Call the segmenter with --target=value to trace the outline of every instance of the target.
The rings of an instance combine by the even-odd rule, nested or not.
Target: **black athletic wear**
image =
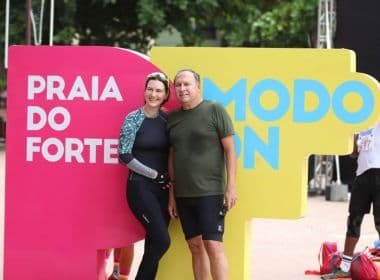
[[[167,228],[170,220],[167,209],[168,201],[168,191],[162,189],[149,179],[137,174],[132,173],[129,177],[127,191],[127,198],[129,206],[137,219],[139,220],[146,230],[144,253],[135,280],[154,280],[158,267],[159,261],[169,247],[170,243],[170,240]]]
[[[123,124],[120,135],[119,144],[119,159],[130,168],[127,184],[127,200],[130,208],[135,216],[141,223],[146,230],[144,254],[135,279],[138,280],[154,280],[157,272],[159,261],[169,247],[170,241],[168,231],[169,216],[167,208],[168,202],[168,191],[163,189],[161,184],[156,180],[154,180],[152,174],[163,173],[167,173],[168,159],[168,139],[166,131],[167,116],[162,111],[156,118],[149,118],[144,115],[142,107],[127,116]]]
[[[182,227],[186,240],[188,240],[201,234],[203,240],[209,240],[222,241],[223,237],[224,229],[225,212],[223,208],[224,199],[224,195],[211,195],[213,196],[194,197],[182,197],[176,198],[177,204],[177,209],[180,219]]]
[[[373,202],[373,213],[375,217],[380,217],[380,168],[373,168],[369,169],[362,174],[356,177],[352,189],[351,194],[351,198],[349,206],[349,213],[365,214],[370,212],[371,205]]]

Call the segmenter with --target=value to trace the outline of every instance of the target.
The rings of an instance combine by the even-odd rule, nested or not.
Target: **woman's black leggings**
[[[129,179],[127,189],[127,200],[130,208],[135,216],[142,224],[146,231],[146,233],[143,258],[141,262],[135,280],[154,280],[157,272],[159,261],[169,247],[170,243],[170,240],[168,232],[169,216],[167,208],[168,204],[168,190],[162,190],[159,185],[146,178],[140,177],[139,178]]]

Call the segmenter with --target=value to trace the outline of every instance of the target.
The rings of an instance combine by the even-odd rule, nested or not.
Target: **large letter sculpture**
[[[90,280],[96,278],[96,250],[127,245],[143,238],[143,230],[130,213],[125,201],[125,184],[126,170],[117,164],[116,145],[120,126],[126,113],[142,104],[143,83],[147,73],[158,68],[133,52],[110,48],[90,47],[12,47],[10,51],[6,169],[5,263],[4,280],[24,279]],[[339,50],[198,48],[153,48],[151,58],[153,63],[172,77],[179,69],[192,68],[201,74],[204,98],[218,101],[227,108],[236,128],[236,147],[239,155],[237,187],[239,196],[238,205],[227,214],[225,245],[229,261],[229,280],[250,279],[251,255],[251,228],[249,220],[256,217],[297,219],[305,214],[307,198],[307,159],[310,154],[346,154],[352,151],[353,133],[371,126],[380,117],[379,84],[370,76],[354,72],[355,58],[352,51]],[[189,252],[177,221],[170,226],[172,245],[160,265],[158,280],[193,279]],[[173,93],[171,107],[175,106]]]
[[[8,78],[8,116],[6,162],[6,193],[4,280],[28,279],[87,280],[97,279],[97,250],[127,245],[144,238],[144,231],[127,207],[125,189],[127,170],[117,162],[117,145],[120,128],[126,114],[142,105],[145,78],[147,74],[159,70],[142,56],[133,52],[114,48],[96,47],[11,47],[10,54]],[[174,106],[170,100],[169,107]]]
[[[347,50],[276,49],[211,48],[153,48],[152,53],[152,61],[167,73],[174,75],[179,69],[191,68],[201,74],[204,98],[218,101],[227,108],[236,128],[236,145],[239,153],[237,189],[239,198],[236,208],[231,210],[227,217],[225,244],[229,261],[229,280],[251,279],[251,219],[255,217],[296,219],[305,215],[307,196],[307,159],[310,154],[347,154],[352,152],[354,132],[372,126],[380,117],[380,96],[379,85],[376,80],[367,75],[355,72],[355,53]],[[172,237],[174,241],[165,260],[168,266],[174,263],[169,271],[162,269],[159,279],[175,279],[172,275],[183,275],[184,279],[192,279],[191,260],[177,224],[173,224]],[[184,256],[184,261],[180,261],[179,256]]]

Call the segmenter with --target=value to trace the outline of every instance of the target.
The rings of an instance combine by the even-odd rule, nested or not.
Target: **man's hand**
[[[225,203],[228,208],[229,209],[230,209],[235,206],[237,200],[237,196],[236,189],[234,185],[228,184],[230,185],[227,185],[224,197],[225,197]]]
[[[175,199],[174,194],[173,186],[171,186],[171,188],[169,190],[169,197],[168,206],[168,210],[170,217],[174,219],[174,218],[178,218],[176,203]]]
[[[229,135],[229,136],[222,138],[221,140],[224,150],[226,158],[227,184],[224,197],[225,199],[225,204],[230,210],[236,203],[237,197],[235,185],[236,169],[236,157],[234,141],[234,137],[233,135]]]

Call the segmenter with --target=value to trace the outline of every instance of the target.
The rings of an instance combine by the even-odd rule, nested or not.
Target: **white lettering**
[[[113,76],[110,76],[102,93],[100,99],[100,101],[103,101],[107,99],[108,98],[114,98],[118,101],[122,101],[122,98],[119,89]]]
[[[28,100],[33,100],[35,94],[43,92],[44,88],[45,90],[46,83],[43,77],[38,75],[28,75]]]
[[[27,145],[26,149],[27,161],[33,161],[33,153],[38,152],[40,152],[40,147],[38,146],[34,146],[35,142],[37,144],[41,143],[41,138],[39,137],[27,137]]]
[[[84,143],[89,146],[89,162],[91,163],[95,163],[96,161],[96,152],[97,146],[98,146],[102,145],[102,141],[101,139],[87,138],[85,140],[84,138]]]
[[[27,155],[27,161],[34,161],[34,154],[40,154],[45,161],[53,162],[57,162],[59,161],[67,163],[77,162],[78,163],[89,163],[93,164],[97,163],[97,159],[102,159],[104,164],[118,164],[118,155],[117,151],[118,139],[111,139],[89,138],[80,139],[71,137],[62,139],[53,138],[41,139],[41,137],[26,137]],[[103,158],[97,155],[98,153],[103,153]]]
[[[75,80],[68,97],[67,99],[69,100],[73,100],[75,98],[83,98],[83,100],[90,100],[89,95],[86,88],[84,83],[81,77],[79,75]]]
[[[118,163],[118,151],[117,153],[118,140],[116,139],[105,139],[104,142],[104,163]]]
[[[61,131],[67,128],[69,125],[71,121],[70,113],[63,107],[54,107],[49,113],[48,118],[48,122],[51,128],[57,131]],[[55,117],[59,115],[62,115],[63,119],[61,124],[57,123]]]
[[[62,157],[64,153],[64,147],[61,141],[55,138],[48,138],[47,140],[43,142],[42,147],[42,154],[45,159],[51,162],[55,162],[59,161]],[[54,154],[54,151],[51,151],[52,149],[56,150]]]
[[[91,96],[92,100],[98,100],[98,95],[99,81],[99,77],[97,76],[93,76],[92,79],[92,92]]]
[[[70,113],[63,107],[55,107],[49,112],[48,117],[44,109],[38,106],[27,106],[27,130],[35,131],[40,130],[45,126],[47,122],[51,128],[57,131],[61,131],[67,128],[71,121]],[[62,116],[62,122],[60,123],[57,122],[56,117],[60,115]]]
[[[53,100],[53,96],[56,95],[59,101],[60,100],[65,100],[65,97],[63,91],[65,87],[65,83],[64,79],[60,76],[54,75],[51,75],[47,76],[47,97],[46,95],[47,100]]]
[[[55,99],[60,100],[68,100],[81,99],[85,101],[104,101],[107,99],[114,99],[117,101],[123,101],[119,88],[114,77],[113,76],[109,76],[103,89],[100,86],[99,76],[92,76],[89,78],[83,79],[80,75],[76,76],[71,86],[66,84],[64,77],[57,75],[48,75],[45,77],[38,75],[28,75],[28,99],[31,100],[35,99],[36,94],[45,94],[46,101]],[[108,77],[104,77],[105,80]]]
[[[27,109],[27,130],[31,130],[34,131],[42,129],[45,125],[47,120],[45,111],[40,107],[38,106],[28,106]]]
[[[76,138],[67,138],[65,142],[65,151],[66,149],[65,156],[65,162],[72,162],[72,158],[74,157],[79,163],[84,163],[84,160],[81,154],[82,154],[83,150],[83,145],[82,141]]]

